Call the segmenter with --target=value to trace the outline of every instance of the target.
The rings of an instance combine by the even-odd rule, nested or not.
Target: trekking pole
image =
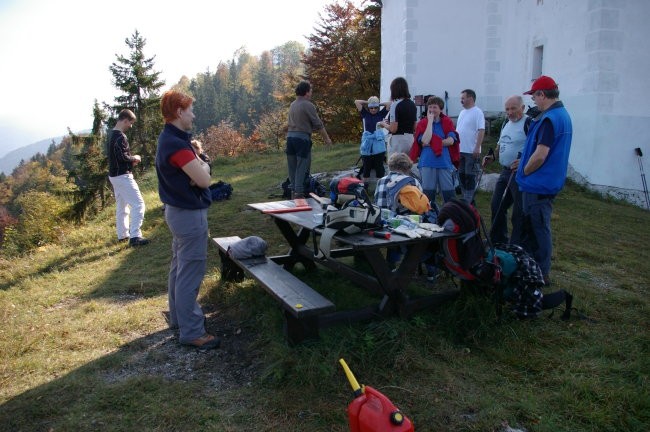
[[[492,218],[491,225],[490,236],[492,235],[494,224],[494,222],[500,213],[502,207],[503,201],[504,200],[506,195],[509,190],[512,180],[516,172],[516,170],[511,168],[511,173],[508,180],[506,187],[501,197],[501,200],[498,207],[496,212],[495,213]],[[518,152],[517,156],[517,160],[521,158],[521,152]],[[515,201],[514,198],[513,196],[513,201]]]
[[[495,213],[492,217],[491,223],[490,236],[491,237],[494,228],[494,224],[497,217],[499,215],[502,208],[503,202],[507,193],[508,193],[511,183],[515,173],[515,170],[511,170],[511,173],[503,193],[500,200],[499,205],[496,212]]]
[[[496,249],[493,244],[485,225],[483,218],[479,213],[480,226],[486,237],[487,244],[492,255],[492,263],[494,267],[493,283],[495,288],[495,297],[497,320],[500,321],[502,314],[502,291],[499,285],[501,280],[501,269],[499,265],[496,253]],[[474,197],[480,184],[480,180],[482,177],[484,164],[482,163],[478,178],[477,185],[472,198],[472,203],[473,201],[476,208]],[[493,150],[492,148],[488,154],[493,155]]]
[[[641,148],[635,148],[635,152],[638,158],[638,161],[641,174],[642,182],[646,204],[647,208],[650,209],[650,198],[649,194],[644,171],[642,162],[642,158],[643,154]]]
[[[479,171],[476,182],[475,187],[472,194],[471,199],[468,203],[469,204],[474,204],[475,206],[475,196],[480,186],[481,181],[485,165],[485,163],[481,164],[478,160],[475,160],[474,165],[474,167],[479,167]],[[487,155],[494,155],[494,151],[491,147]]]

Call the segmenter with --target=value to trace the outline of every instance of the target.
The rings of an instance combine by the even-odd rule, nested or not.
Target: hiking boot
[[[304,199],[305,197],[304,193],[298,192],[294,192],[292,195],[292,199]]]
[[[148,239],[141,237],[134,237],[129,239],[129,246],[133,247],[138,246],[143,246],[149,244],[150,241]]]
[[[187,342],[181,342],[182,345],[184,345],[195,348],[201,351],[207,351],[207,350],[219,348],[221,342],[219,338],[208,333],[206,333],[201,337],[191,341]]]

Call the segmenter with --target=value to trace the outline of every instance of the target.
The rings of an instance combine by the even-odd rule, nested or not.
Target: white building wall
[[[573,118],[574,132],[570,161],[573,177],[595,189],[644,205],[643,190],[635,148],[640,147],[644,154],[643,162],[650,161],[650,140],[644,132],[650,125],[650,106],[646,96],[650,90],[647,73],[650,69],[650,27],[644,23],[650,16],[650,0],[383,0],[382,17],[382,51],[381,98],[386,101],[390,95],[389,85],[394,77],[403,76],[407,79],[412,95],[423,94],[449,95],[447,110],[452,117],[460,112],[459,94],[465,87],[477,91],[477,105],[487,112],[503,110],[503,101],[512,94],[520,94],[529,87],[534,74],[534,48],[543,45],[542,73],[551,76],[558,82],[562,99]],[[533,105],[525,95],[525,103]]]

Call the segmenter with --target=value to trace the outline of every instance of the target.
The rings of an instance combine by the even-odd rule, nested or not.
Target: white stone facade
[[[561,99],[572,116],[574,131],[570,160],[572,177],[594,189],[645,206],[645,201],[636,148],[642,148],[642,162],[650,168],[650,138],[645,134],[650,126],[650,77],[650,27],[646,22],[650,16],[650,0],[382,0],[382,43],[381,98],[386,101],[390,95],[389,85],[393,78],[401,75],[407,79],[412,95],[435,94],[444,98],[446,90],[448,97],[448,115],[457,116],[460,109],[459,95],[464,88],[471,88],[477,92],[477,105],[487,112],[503,111],[503,101],[510,95],[521,94],[530,87],[531,80],[542,74],[552,76],[559,85]],[[524,95],[525,103],[532,105],[530,98]]]

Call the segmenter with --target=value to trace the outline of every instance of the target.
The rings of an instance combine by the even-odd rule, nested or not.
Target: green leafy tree
[[[152,165],[156,147],[157,137],[160,132],[162,121],[159,105],[160,101],[159,90],[166,84],[160,78],[160,72],[154,70],[154,64],[155,56],[147,58],[143,52],[147,42],[136,29],[131,38],[124,39],[130,51],[128,57],[117,55],[117,61],[109,67],[113,77],[113,84],[124,93],[115,98],[116,105],[112,106],[114,114],[125,108],[133,110],[138,120],[128,133],[129,143],[134,152],[142,156],[141,168]]]

